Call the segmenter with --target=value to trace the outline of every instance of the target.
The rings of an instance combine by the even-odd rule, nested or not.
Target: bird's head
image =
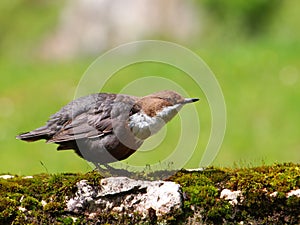
[[[130,118],[129,126],[133,132],[135,136],[141,139],[145,139],[154,134],[158,132],[164,125],[166,123],[172,119],[185,104],[195,102],[200,99],[194,98],[184,98],[179,94],[173,91],[161,91],[139,98],[133,107],[132,112],[133,114]]]
[[[168,121],[172,119],[185,104],[191,103],[195,102],[199,100],[198,98],[185,98],[176,92],[175,91],[165,90],[166,91],[162,91],[151,94],[141,98],[140,99],[137,103],[139,106],[141,111],[151,117],[159,117],[167,122]]]

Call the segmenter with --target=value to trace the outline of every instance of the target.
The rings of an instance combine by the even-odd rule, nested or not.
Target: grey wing
[[[46,142],[50,143],[54,142],[59,143],[72,141],[80,139],[89,138],[94,138],[99,137],[112,132],[112,124],[111,120],[110,115],[98,114],[90,114],[87,112],[78,115],[74,118],[67,121],[56,134],[52,136],[53,137]]]
[[[71,102],[65,106],[58,112],[51,116],[46,125],[29,132],[18,135],[16,138],[27,141],[34,141],[42,139],[46,139],[48,142],[62,143],[71,142],[78,139],[99,137],[112,132],[112,120],[117,119],[113,116],[115,119],[111,119],[112,111],[116,96],[115,94],[101,94],[94,94],[80,98]],[[122,103],[125,98],[121,95],[119,100],[120,104],[124,104],[119,108],[123,109],[115,115],[118,116],[124,108],[130,109],[133,104],[131,101]],[[114,107],[118,109],[119,107]]]

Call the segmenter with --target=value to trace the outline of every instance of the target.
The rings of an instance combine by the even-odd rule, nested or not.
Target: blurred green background
[[[1,73],[0,84],[0,173],[32,174],[44,172],[82,172],[89,171],[91,167],[71,151],[57,152],[55,145],[47,145],[42,142],[27,143],[14,139],[17,134],[42,126],[50,116],[74,98],[77,85],[88,66],[106,50],[126,42],[145,39],[157,39],[176,42],[191,49],[205,61],[214,73],[222,88],[227,107],[227,129],[223,144],[213,164],[219,166],[247,166],[265,164],[276,162],[300,162],[300,33],[300,2],[295,0],[289,1],[272,1],[262,0],[248,1],[236,0],[224,1],[216,0],[188,1],[197,16],[191,20],[200,30],[188,37],[178,40],[172,31],[147,33],[115,41],[94,52],[82,50],[65,56],[47,54],[47,39],[61,27],[60,23],[70,16],[65,9],[71,2],[24,0],[15,0],[0,2],[0,69]],[[204,95],[194,82],[180,70],[162,64],[148,63],[140,63],[117,72],[107,83],[102,91],[119,92],[131,82],[142,77],[153,76],[165,77],[184,87],[190,96],[198,96],[203,100],[196,105],[201,125],[201,132],[196,150],[187,167],[197,167],[209,136],[210,128],[210,111]],[[154,159],[161,158],[174,147],[174,142],[180,134],[180,118],[176,117],[168,126],[165,140],[155,149]],[[173,28],[177,23],[179,30],[181,17],[174,17]],[[131,161],[136,159],[143,160],[143,153],[130,157]],[[125,8],[114,15],[122,21],[123,10],[129,10]],[[83,37],[90,34],[83,32],[78,35]],[[128,33],[132,34],[136,31],[128,29]],[[56,45],[54,41],[50,47],[54,49]],[[105,25],[110,28],[109,20]],[[80,14],[75,14],[76,17],[80,19]],[[165,5],[156,7],[169,7]],[[155,137],[154,142],[160,138]]]

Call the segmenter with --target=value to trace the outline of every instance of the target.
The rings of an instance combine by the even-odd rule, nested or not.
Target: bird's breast
[[[155,116],[151,117],[144,113],[140,112],[129,117],[129,124],[128,124],[131,130],[136,137],[143,140],[158,132],[165,124],[164,120],[160,118]]]

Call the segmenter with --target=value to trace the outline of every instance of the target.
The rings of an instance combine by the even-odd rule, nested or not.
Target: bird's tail
[[[38,129],[32,131],[23,133],[15,137],[18,139],[23,140],[29,142],[31,142],[43,139],[48,139],[51,132],[47,126],[43,126],[45,127],[36,128]]]

